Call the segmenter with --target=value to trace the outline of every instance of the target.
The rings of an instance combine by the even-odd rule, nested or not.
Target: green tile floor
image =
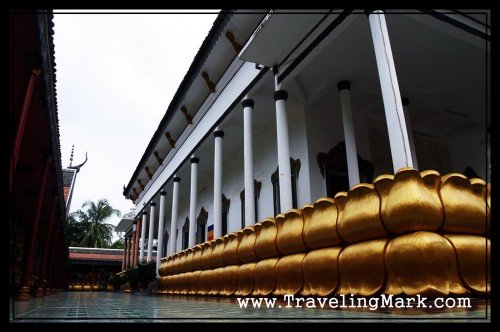
[[[10,323],[33,322],[131,322],[206,321],[288,321],[372,321],[376,322],[417,321],[461,321],[490,322],[490,310],[485,300],[477,299],[472,299],[472,308],[466,309],[396,309],[371,311],[367,308],[363,309],[329,309],[285,308],[286,302],[277,303],[281,308],[266,309],[262,308],[240,308],[236,298],[163,295],[149,295],[103,292],[65,292],[42,298],[33,298],[28,302],[20,302],[11,300],[10,309]]]

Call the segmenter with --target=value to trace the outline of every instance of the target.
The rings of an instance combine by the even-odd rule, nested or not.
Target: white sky
[[[124,214],[135,206],[123,196],[123,185],[127,185],[151,138],[192,61],[213,23],[218,11],[210,14],[59,14],[54,10],[54,36],[61,151],[63,168],[69,166],[71,146],[75,145],[73,165],[81,163],[87,151],[89,159],[78,175],[69,212],[76,211],[87,200],[96,201],[101,198],[107,198],[111,205]],[[108,221],[116,226],[120,218],[114,217]]]

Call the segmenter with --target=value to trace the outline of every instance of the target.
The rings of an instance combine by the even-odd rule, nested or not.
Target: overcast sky
[[[62,163],[63,167],[69,166],[71,146],[75,145],[73,165],[81,163],[88,151],[88,161],[78,174],[71,204],[70,212],[76,211],[87,200],[96,201],[101,198],[107,198],[112,206],[124,214],[135,206],[123,196],[123,185],[127,185],[151,138],[192,61],[218,14],[58,14],[56,10],[54,16],[56,77]],[[121,218],[113,217],[110,222],[116,225]]]

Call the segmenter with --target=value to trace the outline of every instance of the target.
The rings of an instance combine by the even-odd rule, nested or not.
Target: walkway
[[[406,321],[469,321],[486,322],[490,321],[490,309],[486,310],[485,300],[476,299],[471,301],[472,308],[466,309],[397,309],[372,311],[368,308],[358,309],[330,309],[285,308],[287,303],[279,300],[273,309],[255,308],[240,308],[236,298],[200,297],[186,296],[158,296],[105,292],[65,292],[51,296],[33,299],[28,302],[17,302],[11,301],[10,310],[10,322],[33,322],[40,321],[63,322],[144,322],[195,321],[203,320],[216,321],[244,321],[248,320],[287,321],[298,319],[325,321]]]

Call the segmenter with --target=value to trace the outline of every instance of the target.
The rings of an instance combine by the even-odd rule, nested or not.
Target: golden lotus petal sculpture
[[[221,290],[219,294],[222,295],[229,296],[236,292],[238,287],[238,281],[237,274],[239,267],[238,265],[233,265],[225,267],[224,266],[223,270],[221,282]]]
[[[202,270],[199,276],[198,281],[199,281],[197,294],[199,295],[203,295],[207,294],[210,290],[211,289],[211,285],[209,279],[211,275],[211,270]]]
[[[197,294],[201,287],[201,276],[202,270],[192,271],[190,282],[190,289],[189,294]]]
[[[475,235],[484,235],[488,233],[490,228],[487,211],[487,201],[485,192],[477,189],[480,180],[484,185],[484,181],[475,178],[474,185],[472,185],[470,180],[463,175],[455,173],[445,175],[441,180],[440,191],[445,213],[445,219],[443,227],[443,231],[447,233],[459,233]]]
[[[191,273],[189,272],[187,272],[180,275],[181,277],[180,293],[184,295],[189,293],[190,291],[190,283]]]
[[[491,268],[490,259],[490,240],[482,236],[451,234],[444,235],[452,244],[458,256],[458,268],[465,286],[475,293],[483,295],[484,294],[489,293],[491,276],[490,275]]]
[[[224,236],[225,237],[227,237],[226,244],[224,248],[223,255],[224,260],[227,266],[228,265],[238,265],[241,263],[237,254],[238,250],[238,247],[242,237],[242,233],[241,231],[239,232],[231,233]]]
[[[345,207],[345,203],[347,202],[347,192],[341,191],[343,192],[338,192],[334,197],[334,201],[337,208],[337,234],[338,232],[338,223],[341,218]]]
[[[255,246],[256,236],[253,225],[248,227],[245,227],[242,231],[242,238],[240,244],[239,244],[237,253],[239,258],[242,263],[246,263],[255,261],[259,260],[255,252]]]
[[[279,295],[296,294],[302,289],[304,280],[303,281],[302,266],[305,255],[307,254],[303,253],[296,253],[280,258],[276,265],[276,288],[273,294],[275,295]]]
[[[192,260],[191,261],[191,265],[193,270],[201,270],[202,268],[201,259],[202,255],[202,251],[203,249],[201,244],[197,244],[197,245],[193,247],[193,251],[194,251]]]
[[[192,264],[193,256],[194,258],[194,248],[189,248],[184,251],[186,251],[185,266],[185,270],[188,271],[194,271]]]
[[[213,270],[208,270],[212,272],[209,275],[210,291],[207,293],[210,295],[216,295],[220,293],[222,289],[222,281],[224,277],[224,268],[218,268]]]
[[[306,248],[302,237],[303,229],[303,224],[302,211],[298,209],[293,209],[284,214],[280,214],[275,218],[277,227],[276,245],[281,254],[286,255],[301,252],[305,252]]]
[[[372,184],[361,183],[352,187],[348,193],[344,208],[337,225],[338,236],[347,243],[354,243],[371,239],[385,237],[388,235],[382,223],[380,216],[380,199]]]
[[[212,254],[212,246],[209,242],[205,242],[201,244],[202,246],[202,252],[200,261],[201,269],[210,269],[212,266],[210,259]]]
[[[304,296],[327,296],[333,293],[337,288],[339,284],[338,260],[342,247],[330,247],[311,251],[304,257],[302,265],[302,270],[304,281],[303,289],[300,293]]]
[[[180,254],[178,253],[174,253],[172,259],[172,265],[171,267],[172,275],[180,273],[179,272],[179,264]]]
[[[275,290],[276,284],[276,273],[275,268],[279,258],[268,258],[260,261],[256,264],[254,272],[254,288],[251,296],[266,296],[270,294]]]
[[[489,237],[490,235],[490,227],[491,219],[490,221],[491,216],[490,216],[489,187],[484,180],[478,178],[474,178],[470,180],[472,188],[476,196],[480,199],[484,200],[486,208],[486,222],[485,220],[487,231],[486,235]]]
[[[388,239],[376,239],[350,245],[343,249],[339,256],[338,264],[340,275],[340,285],[337,294],[352,294],[356,296],[371,296],[381,291],[384,285],[385,279],[384,252]]]
[[[337,208],[334,202],[334,199],[328,198],[320,198],[312,205],[307,205],[302,208],[303,220],[304,220],[303,237],[304,242],[308,248],[315,249],[339,245],[341,241],[337,233]]]
[[[226,239],[227,241],[227,237],[223,237],[225,238],[217,238],[215,241],[215,245],[213,248],[211,257],[211,261],[212,265],[214,268],[221,267],[225,266],[226,264],[224,261],[223,255],[225,244]]]
[[[237,289],[234,295],[239,296],[247,296],[251,294],[254,288],[254,271],[257,264],[256,262],[250,262],[252,263],[247,263],[240,266],[237,271]]]
[[[277,228],[276,223],[274,218],[268,218],[254,225],[254,230],[256,234],[255,251],[259,259],[263,259],[280,256],[276,244]]]
[[[438,172],[434,171],[425,171],[421,173],[412,168],[406,167],[398,170],[394,177],[393,181],[389,184],[386,177],[378,177],[375,181],[375,186],[381,198],[381,209],[382,221],[388,231],[394,234],[402,234],[422,230],[435,231],[439,229],[442,225],[444,217],[443,209],[438,192],[440,180],[440,176]]]
[[[167,278],[169,278],[165,276],[161,276],[157,278],[158,286],[158,290],[161,291],[165,291],[167,288]]]
[[[458,274],[457,260],[455,252],[452,245],[442,236],[433,232],[419,231],[397,237],[391,240],[386,248],[385,259],[386,268],[388,275],[385,293],[395,295],[404,294],[411,296],[418,294],[425,296],[446,296],[450,294],[463,294],[468,291],[463,287]]]
[[[380,199],[380,209],[381,213],[386,210],[387,201],[391,188],[393,185],[394,180],[394,176],[391,174],[383,174],[376,177],[373,182],[374,187],[378,194]]]
[[[186,272],[185,265],[186,251],[184,250],[180,252],[179,253],[179,257],[177,265],[177,269],[178,273],[181,273]]]

